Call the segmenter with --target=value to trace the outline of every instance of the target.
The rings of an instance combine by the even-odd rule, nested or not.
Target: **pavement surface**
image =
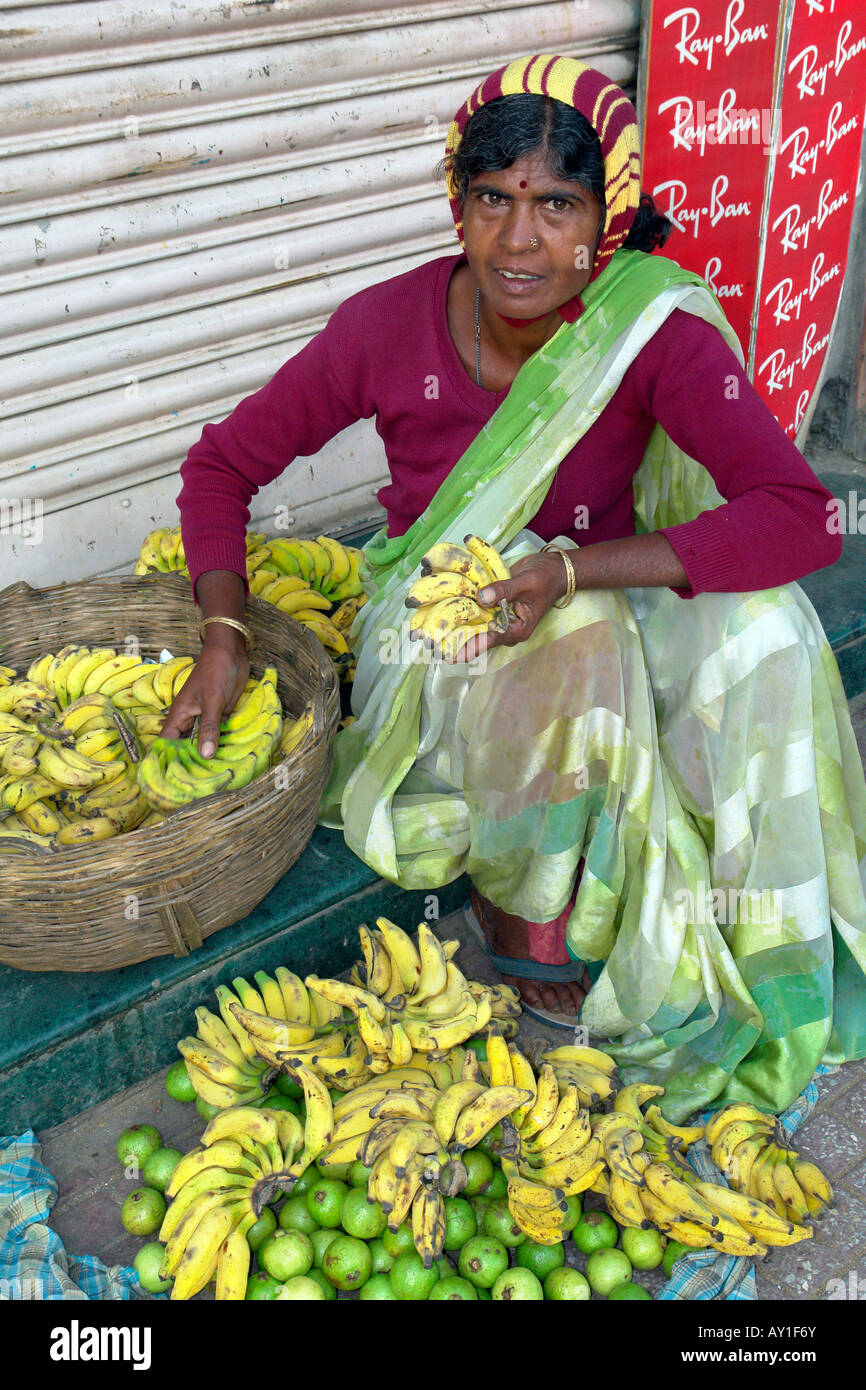
[[[759,1299],[781,1301],[866,1298],[866,1065],[866,1061],[846,1065],[819,1081],[819,1104],[797,1134],[794,1147],[819,1164],[835,1187],[835,1205],[816,1225],[815,1239],[796,1246],[773,1250],[756,1268]],[[96,1254],[108,1265],[130,1265],[141,1242],[122,1228],[119,1209],[135,1182],[125,1176],[114,1153],[117,1136],[128,1125],[144,1122],[155,1123],[167,1145],[186,1151],[197,1142],[203,1125],[194,1107],[173,1101],[164,1090],[165,1068],[76,1117],[39,1135],[46,1165],[58,1181],[59,1195],[50,1220],[70,1254]],[[496,974],[458,913],[436,924],[440,936],[461,938],[460,964],[467,976],[494,982]],[[564,1034],[524,1015],[518,1038],[521,1046],[533,1056],[537,1046],[563,1040]],[[866,757],[866,694],[850,705],[861,754]],[[665,1282],[659,1270],[638,1276],[652,1294]],[[566,1248],[567,1261],[582,1269],[585,1258],[569,1243]],[[601,1199],[589,1193],[584,1206],[601,1206]]]

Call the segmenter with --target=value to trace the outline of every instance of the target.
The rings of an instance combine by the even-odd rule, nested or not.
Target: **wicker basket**
[[[310,731],[282,764],[283,776],[266,773],[244,788],[219,793],[171,814],[164,822],[88,846],[45,849],[25,843],[0,854],[0,962],[25,970],[99,971],[118,968],[161,955],[186,956],[208,936],[249,913],[298,858],[312,834],[330,768],[333,740],[339,718],[339,684],[333,664],[316,638],[273,606],[250,596],[247,619],[257,639],[250,663],[255,676],[268,664],[275,665],[284,712],[297,716],[311,700],[315,716]],[[154,659],[164,647],[177,656],[197,653],[200,612],[192,598],[188,579],[176,574],[80,581],[39,590],[20,582],[0,592],[0,662],[22,672],[39,656],[73,642],[124,649],[136,638],[143,658]]]

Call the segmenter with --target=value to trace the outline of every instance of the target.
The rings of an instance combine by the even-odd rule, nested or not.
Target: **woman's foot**
[[[529,924],[524,919],[505,912],[483,898],[473,889],[471,895],[472,907],[492,951],[497,955],[531,959]],[[583,1001],[592,986],[586,969],[580,981],[558,982],[543,982],[503,973],[503,982],[519,991],[521,1000],[529,1006],[575,1017],[575,1022]]]

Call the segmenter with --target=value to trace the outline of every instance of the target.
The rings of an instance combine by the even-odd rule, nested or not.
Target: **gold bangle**
[[[204,631],[210,623],[219,623],[230,626],[240,632],[244,637],[246,648],[248,654],[254,649],[255,641],[252,631],[244,624],[228,617],[220,616],[211,616],[201,621],[199,628],[199,639],[204,644]]]
[[[566,592],[553,606],[560,609],[568,606],[574,597],[577,586],[576,573],[572,559],[561,547],[549,543],[542,548],[545,553],[555,552],[561,556],[566,569],[567,579],[567,585]]]

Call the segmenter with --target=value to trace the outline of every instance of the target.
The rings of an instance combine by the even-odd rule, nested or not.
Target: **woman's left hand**
[[[479,602],[494,608],[503,598],[510,604],[514,615],[504,633],[491,629],[474,637],[460,649],[455,661],[470,661],[484,651],[498,645],[514,646],[528,639],[546,613],[566,593],[567,579],[564,561],[558,553],[538,553],[513,562],[510,579],[488,584],[478,592]]]

